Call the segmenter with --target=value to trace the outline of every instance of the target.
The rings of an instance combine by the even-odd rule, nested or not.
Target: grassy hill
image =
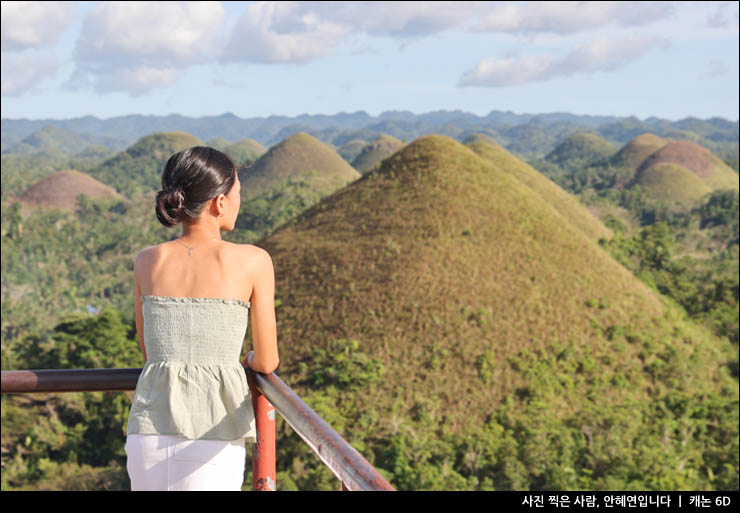
[[[202,141],[191,134],[180,132],[167,132],[154,134],[144,137],[124,151],[107,160],[89,172],[93,177],[108,185],[112,186],[120,193],[130,198],[135,193],[152,190],[157,190],[161,188],[161,175],[166,162],[172,154],[194,146],[203,145]]]
[[[519,159],[497,144],[490,144],[487,139],[478,137],[466,145],[473,151],[493,165],[502,172],[508,174],[531,189],[575,226],[579,228],[593,240],[597,240],[603,237],[610,238],[613,233],[585,208],[578,200],[535,169]]]
[[[713,458],[713,472],[724,472],[718,482],[732,486],[738,457],[723,444],[738,445],[736,428],[705,445],[677,427],[683,425],[698,426],[695,415],[709,399],[717,404],[723,425],[737,415],[737,386],[726,366],[734,357],[732,349],[688,321],[607,254],[593,240],[509,170],[511,160],[500,156],[497,163],[444,136],[420,137],[383,162],[382,166],[324,199],[258,243],[269,251],[275,264],[282,375],[332,425],[388,475],[397,488],[570,489],[671,489],[707,485],[697,469]],[[286,467],[300,450],[288,437],[279,442]]]
[[[584,166],[599,163],[613,156],[617,151],[614,145],[599,135],[588,133],[579,133],[567,138],[545,157],[546,160],[555,164],[563,168],[573,168],[577,166]]]
[[[707,149],[691,141],[679,141],[665,145],[646,158],[640,165],[637,170],[638,175],[654,166],[662,164],[672,164],[680,166],[686,169],[706,184],[711,190],[726,189],[738,189],[738,174]]]
[[[389,156],[402,147],[404,143],[398,139],[389,135],[383,134],[376,139],[371,143],[364,147],[352,163],[353,167],[363,174],[367,173],[377,166],[382,160]]]
[[[233,143],[223,138],[217,137],[207,140],[206,145],[214,148],[227,154],[235,163],[237,167],[240,167],[251,164],[267,151],[263,145],[253,139],[245,138],[235,143]]]
[[[309,182],[317,193],[327,194],[359,177],[359,173],[353,169],[332,149],[309,134],[299,132],[289,137],[271,148],[251,166],[240,170],[240,180],[242,184],[242,198],[248,200],[273,189],[279,188],[286,181],[301,176],[310,177]]]
[[[471,145],[475,143],[485,143],[494,147],[499,147],[503,148],[498,142],[495,138],[487,134],[477,133],[478,134],[473,134],[464,138],[461,142],[465,145]]]
[[[367,141],[360,139],[353,139],[341,145],[337,150],[337,153],[346,161],[351,164],[354,160],[360,153],[363,149],[363,148],[369,144]]]
[[[225,147],[223,151],[233,159],[237,167],[245,166],[254,162],[268,150],[261,143],[249,138],[245,138]]]
[[[688,207],[697,205],[699,200],[713,191],[724,189],[738,190],[738,178],[736,173],[708,150],[690,141],[679,141],[666,144],[646,157],[636,169],[633,180],[627,184],[628,188],[641,186],[649,198],[660,201],[667,205]]]
[[[252,165],[238,170],[242,187],[242,203],[236,227],[245,232],[248,239],[259,238],[348,183],[358,178],[360,174],[354,169],[332,149],[311,135],[298,132],[273,147]]]
[[[63,170],[54,173],[39,181],[21,195],[19,199],[24,206],[31,208],[42,206],[72,210],[77,209],[77,195],[84,194],[92,198],[124,198],[113,189],[86,174],[76,170]]]
[[[686,207],[696,203],[699,199],[712,192],[711,188],[697,176],[684,166],[671,163],[664,162],[654,164],[641,170],[636,176],[632,186],[641,186],[650,197],[670,205],[680,205]]]
[[[205,144],[208,146],[216,149],[223,152],[225,148],[234,143],[224,138],[220,137],[215,137],[206,141]]]
[[[617,170],[617,175],[616,186],[620,188],[634,178],[634,173],[637,168],[646,158],[659,149],[670,142],[653,134],[645,133],[631,140],[616,153],[612,158],[609,163],[611,167]]]

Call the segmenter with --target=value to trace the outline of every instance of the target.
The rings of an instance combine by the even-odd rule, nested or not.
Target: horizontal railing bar
[[[393,491],[394,489],[364,457],[339,435],[274,373],[266,375],[245,367],[246,374],[252,378],[256,386],[288,423],[340,480],[348,490],[362,490]],[[0,386],[0,393],[25,393],[135,390],[142,368],[107,369],[51,369],[3,371]]]
[[[1,386],[1,393],[33,393],[56,392],[109,391],[120,391],[135,390],[142,368],[107,368],[105,369],[49,369],[2,371]]]

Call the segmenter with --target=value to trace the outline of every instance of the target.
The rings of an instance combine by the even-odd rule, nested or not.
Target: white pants
[[[127,457],[127,470],[130,478],[132,491],[192,491],[199,490],[240,491],[244,480],[246,452],[245,439],[230,441],[208,440],[190,440],[185,438],[165,435],[151,435],[129,434],[125,446]]]

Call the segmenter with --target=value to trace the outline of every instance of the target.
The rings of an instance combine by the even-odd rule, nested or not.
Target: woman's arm
[[[137,270],[137,263],[139,263],[142,252],[139,252],[135,258],[134,267],[134,277],[135,309],[135,322],[139,346],[146,362],[147,357],[143,334],[143,320],[141,290]]]
[[[267,374],[272,372],[279,366],[279,359],[277,343],[274,293],[275,285],[274,270],[271,256],[263,249],[259,247],[259,257],[253,260],[251,277],[253,285],[253,290],[251,298],[251,316],[253,351],[248,353],[242,363],[256,371]]]

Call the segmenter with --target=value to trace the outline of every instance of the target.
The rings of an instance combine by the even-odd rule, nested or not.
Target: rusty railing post
[[[275,409],[272,405],[257,387],[253,379],[252,370],[245,366],[256,423],[257,440],[253,447],[253,463],[252,467],[254,491],[276,491],[276,434]]]

